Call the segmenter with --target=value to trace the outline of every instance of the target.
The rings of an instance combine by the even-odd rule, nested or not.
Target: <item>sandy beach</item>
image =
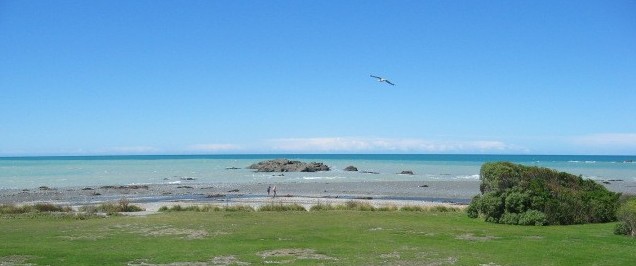
[[[341,204],[351,200],[362,200],[375,206],[434,205],[467,205],[473,197],[479,193],[479,180],[464,180],[460,181],[401,181],[371,182],[326,182],[304,183],[274,183],[270,184],[258,183],[195,183],[168,184],[79,187],[41,187],[37,189],[0,189],[0,204],[13,204],[50,203],[69,206],[77,206],[114,202],[125,199],[144,208],[149,212],[154,212],[162,206],[200,204],[232,205],[236,204],[249,205],[256,208],[260,205],[274,203],[296,203],[308,207],[321,203]],[[636,194],[636,183],[621,181],[604,185],[610,190],[628,194]],[[277,187],[277,196],[266,193],[269,185]]]

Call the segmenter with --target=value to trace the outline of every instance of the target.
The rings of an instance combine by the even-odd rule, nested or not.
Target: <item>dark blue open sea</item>
[[[450,180],[478,180],[480,167],[484,162],[497,161],[509,161],[517,163],[547,167],[597,180],[606,180],[619,179],[627,181],[636,181],[636,156],[592,156],[570,155],[442,155],[420,154],[359,154],[347,155],[343,154],[289,155],[278,154],[271,155],[159,155],[137,156],[73,156],[51,157],[0,157],[0,189],[21,188],[80,186],[179,183],[184,179],[190,178],[202,183],[303,182],[393,181]],[[322,162],[331,167],[332,171],[312,173],[285,173],[283,177],[270,173],[257,173],[245,168],[260,160],[283,158],[299,160]],[[342,171],[351,164],[361,171],[374,172],[378,174]],[[416,175],[405,175],[397,174],[405,170],[413,171]]]

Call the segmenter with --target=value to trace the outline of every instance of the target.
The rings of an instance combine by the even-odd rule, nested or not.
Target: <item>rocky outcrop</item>
[[[358,169],[354,166],[349,166],[345,168],[344,167],[344,171],[358,171]]]
[[[316,162],[307,163],[299,161],[293,161],[286,159],[278,159],[274,160],[263,161],[255,164],[253,164],[247,168],[254,169],[258,172],[306,172],[329,171],[330,169],[328,166],[322,163]]]
[[[406,170],[404,171],[403,171],[399,174],[406,175],[414,175],[414,172],[410,170]]]

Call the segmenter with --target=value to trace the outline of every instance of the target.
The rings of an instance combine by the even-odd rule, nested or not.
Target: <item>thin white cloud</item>
[[[375,138],[344,137],[320,137],[316,138],[294,138],[274,139],[267,142],[271,144],[271,149],[280,151],[301,152],[431,152],[448,153],[477,152],[481,153],[492,152],[521,152],[525,150],[512,145],[507,144],[501,141],[489,140],[463,141],[442,141],[418,139]]]
[[[636,133],[604,133],[600,134],[593,134],[573,137],[572,141],[577,145],[583,146],[596,147],[602,147],[610,149],[616,148],[627,149],[632,149],[636,148]]]
[[[203,152],[220,152],[233,151],[240,150],[240,147],[236,145],[232,144],[195,144],[197,145],[192,145],[186,148],[190,151]]]

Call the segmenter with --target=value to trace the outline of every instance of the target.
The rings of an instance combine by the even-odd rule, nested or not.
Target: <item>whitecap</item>
[[[456,178],[461,179],[479,179],[480,177],[480,175],[478,174],[474,174],[472,175],[462,175],[456,176]]]
[[[331,180],[344,178],[346,177],[332,176],[334,177],[326,176],[307,176],[302,178],[305,180],[323,180],[323,179],[327,180]]]

